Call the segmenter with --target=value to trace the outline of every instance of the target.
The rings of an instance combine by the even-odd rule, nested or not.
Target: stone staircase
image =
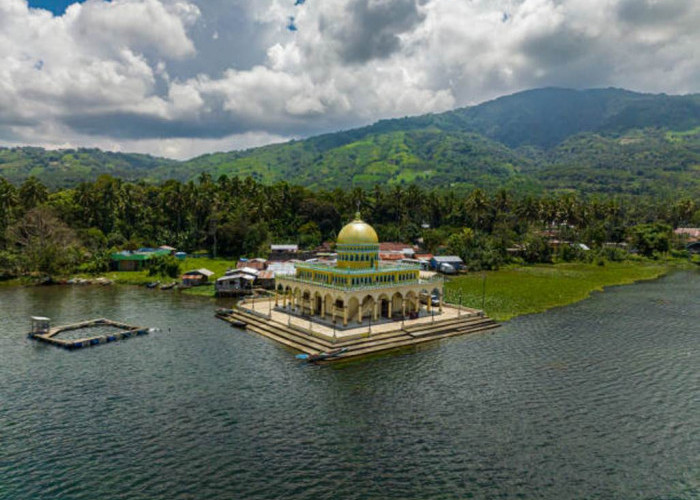
[[[392,350],[459,335],[475,333],[497,328],[499,324],[485,316],[465,313],[461,317],[407,326],[403,330],[397,322],[397,330],[354,339],[334,342],[313,336],[301,330],[268,320],[241,309],[235,309],[229,314],[216,314],[219,318],[229,322],[238,321],[246,323],[247,329],[299,351],[309,354],[314,354],[346,346],[347,351],[327,361],[334,361],[368,355],[382,351]]]

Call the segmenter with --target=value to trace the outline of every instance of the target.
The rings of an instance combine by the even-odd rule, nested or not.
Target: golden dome
[[[350,244],[378,244],[378,237],[374,229],[368,224],[361,220],[359,211],[357,212],[353,221],[343,227],[338,236],[337,240],[337,244],[349,245]]]

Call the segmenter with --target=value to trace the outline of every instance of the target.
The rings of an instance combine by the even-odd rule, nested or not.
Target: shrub
[[[159,275],[164,276],[168,276],[176,279],[180,273],[180,262],[176,257],[169,255],[165,256],[158,256],[151,261],[148,272],[149,276],[155,276]]]

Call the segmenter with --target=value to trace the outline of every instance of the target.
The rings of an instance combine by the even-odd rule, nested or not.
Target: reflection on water
[[[174,499],[205,498],[493,498],[697,498],[700,485],[700,276],[696,273],[678,273],[658,281],[612,289],[576,305],[514,320],[493,333],[453,339],[416,351],[335,367],[299,365],[290,351],[263,338],[237,330],[213,318],[214,302],[156,290],[84,287],[0,289],[0,498],[115,498]],[[163,330],[147,336],[72,353],[25,339],[30,314],[48,315],[57,325],[100,316]]]

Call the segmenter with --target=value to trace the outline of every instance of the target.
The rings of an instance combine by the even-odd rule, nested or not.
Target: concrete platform
[[[325,361],[337,361],[420,344],[453,336],[475,333],[497,328],[498,324],[479,310],[463,307],[444,306],[441,314],[425,315],[416,319],[390,320],[371,324],[366,320],[361,324],[349,324],[347,328],[340,329],[286,312],[281,308],[275,309],[273,301],[266,299],[248,301],[231,310],[217,312],[217,317],[228,322],[243,322],[250,331],[257,333],[303,353],[315,354],[346,346],[347,351],[336,357]]]

